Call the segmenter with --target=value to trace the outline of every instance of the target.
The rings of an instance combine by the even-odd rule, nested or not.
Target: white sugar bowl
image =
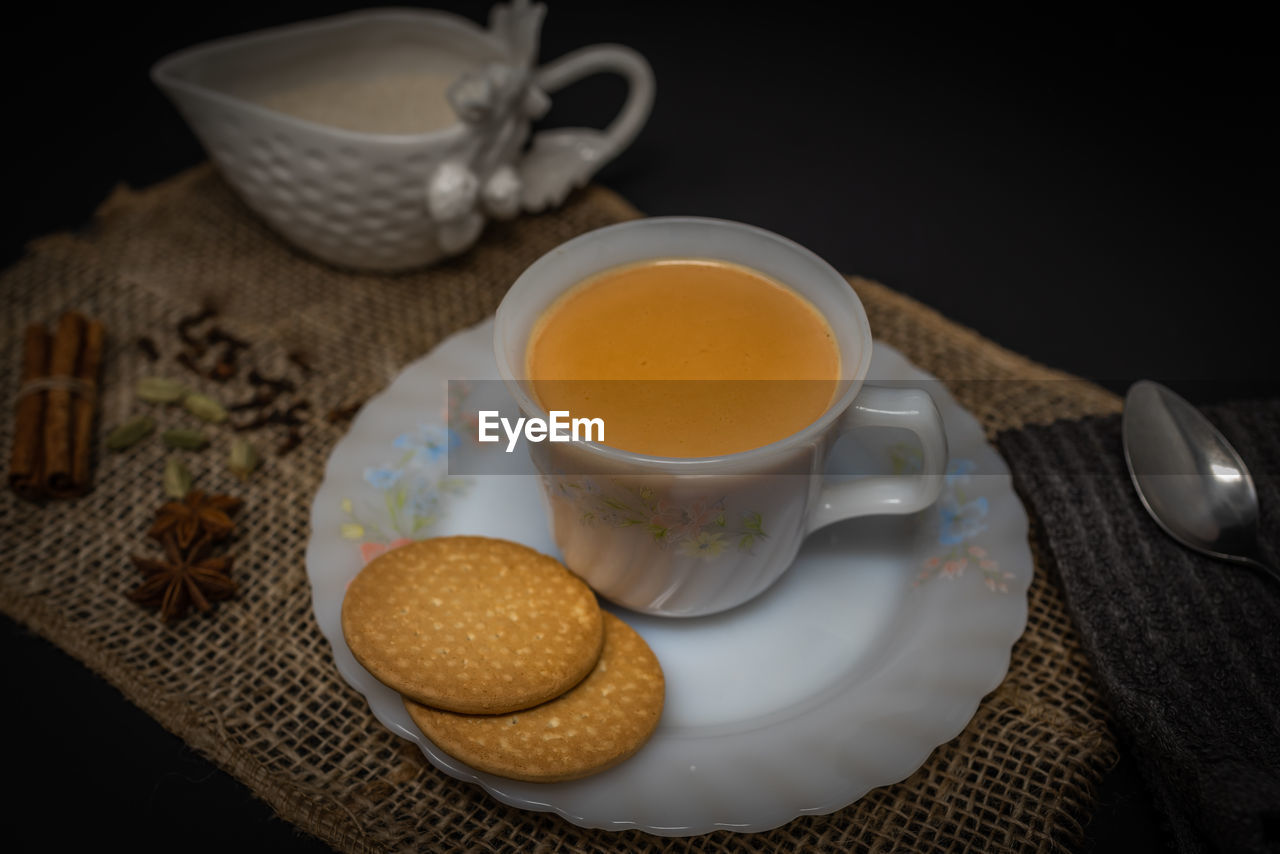
[[[522,0],[493,8],[488,31],[452,13],[409,9],[375,9],[299,23],[202,44],[168,56],[153,67],[152,78],[175,103],[223,175],[252,209],[291,244],[331,264],[359,270],[395,271],[421,267],[466,250],[477,240],[489,218],[503,219],[557,205],[632,141],[648,117],[655,91],[650,65],[636,52],[620,45],[596,45],[575,51],[539,68],[534,68],[544,7]],[[576,128],[539,131],[525,150],[533,120],[546,113],[549,93],[597,71],[619,73],[629,84],[628,98],[614,121],[603,131]]]

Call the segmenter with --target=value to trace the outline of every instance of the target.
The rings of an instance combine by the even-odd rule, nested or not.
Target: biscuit
[[[594,670],[567,694],[534,708],[505,715],[460,715],[427,707],[406,699],[404,704],[421,731],[439,748],[476,769],[507,778],[533,782],[553,782],[577,779],[608,769],[633,755],[648,740],[658,724],[665,698],[665,682],[659,662],[645,641],[618,617],[604,613],[604,647]]]
[[[592,590],[555,559],[513,542],[481,537],[445,537],[414,542],[376,556],[351,582],[344,597],[341,619],[343,634],[355,658],[378,680],[415,701],[455,712],[493,714],[528,708],[560,695],[583,679],[596,663],[603,641],[602,615]]]

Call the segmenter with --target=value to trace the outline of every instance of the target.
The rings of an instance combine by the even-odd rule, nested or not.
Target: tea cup
[[[922,389],[877,387],[864,383],[871,362],[872,336],[864,308],[846,279],[814,253],[783,237],[750,225],[695,217],[657,217],[626,222],[586,233],[557,247],[523,271],[496,311],[494,346],[500,376],[523,417],[549,419],[526,368],[528,349],[541,317],[570,288],[612,268],[665,259],[716,260],[748,268],[789,287],[815,307],[829,325],[840,350],[840,375],[830,404],[822,414],[798,432],[763,446],[713,457],[676,458],[648,455],[589,440],[528,446],[539,475],[554,537],[567,565],[607,600],[638,612],[671,617],[699,616],[731,609],[764,592],[784,574],[808,533],[840,520],[875,514],[908,514],[924,509],[938,498],[947,464],[947,442],[939,413],[928,393]],[[922,453],[919,473],[824,479],[824,463],[840,436],[869,427],[903,428],[913,433]]]

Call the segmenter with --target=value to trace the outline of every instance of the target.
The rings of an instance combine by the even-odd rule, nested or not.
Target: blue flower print
[[[376,489],[383,490],[388,490],[393,488],[403,475],[403,471],[393,468],[379,467],[377,468],[365,468],[364,473],[364,480]]]
[[[394,448],[407,452],[406,457],[402,459],[402,465],[413,468],[425,468],[432,467],[444,457],[450,448],[456,446],[458,439],[456,432],[438,424],[424,424],[417,427],[413,432],[400,435],[392,443]]]
[[[988,513],[989,506],[986,498],[981,496],[962,503],[958,502],[953,495],[947,495],[939,500],[938,508],[941,519],[941,527],[939,535],[939,543],[945,545],[957,545],[975,537],[987,528],[984,520]]]
[[[937,506],[941,522],[939,542],[944,545],[957,545],[976,536],[986,528],[984,520],[988,513],[989,507],[987,499],[981,496],[969,497],[966,492],[971,480],[970,476],[977,466],[971,459],[954,459],[949,462],[942,493],[938,500]]]
[[[448,449],[457,442],[457,434],[443,425],[427,423],[395,437],[390,444],[399,454],[397,460],[364,469],[364,480],[380,494],[377,502],[361,501],[359,508],[350,497],[343,500],[343,511],[347,519],[342,526],[343,538],[373,542],[424,536],[446,510],[450,498],[466,491],[471,482],[466,478],[450,477],[447,472]]]
[[[987,497],[968,494],[972,474],[977,467],[973,461],[965,459],[954,459],[949,463],[942,492],[936,505],[940,523],[938,538],[940,545],[948,547],[944,552],[931,556],[923,562],[921,570],[913,585],[917,587],[935,578],[953,580],[962,577],[967,567],[976,566],[986,587],[993,592],[1008,593],[1008,581],[1014,577],[1012,573],[1001,571],[998,563],[981,545],[965,544],[987,529],[986,520],[990,508]]]

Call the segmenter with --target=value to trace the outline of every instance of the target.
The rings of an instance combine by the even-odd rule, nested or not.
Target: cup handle
[[[613,72],[625,78],[629,86],[628,96],[620,112],[605,130],[570,128],[542,131],[533,136],[529,150],[520,163],[521,205],[526,212],[535,213],[561,203],[570,191],[585,184],[596,171],[618,154],[632,141],[647,119],[653,103],[655,86],[652,69],[640,53],[621,45],[602,44],[579,49],[552,61],[535,72],[534,83],[544,91],[553,92],[594,73]]]
[[[947,441],[940,415],[931,397],[921,389],[893,389],[864,385],[838,428],[841,434],[857,428],[871,426],[904,428],[914,433],[922,446],[922,466],[919,475],[869,476],[842,483],[824,482],[807,519],[809,532],[843,519],[872,514],[906,514],[916,512],[932,504],[938,497],[942,488],[948,459]]]

